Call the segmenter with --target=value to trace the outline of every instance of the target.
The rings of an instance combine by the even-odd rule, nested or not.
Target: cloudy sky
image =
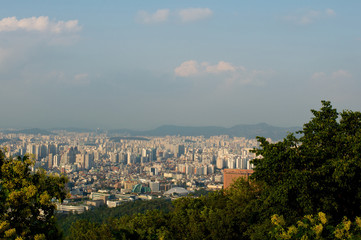
[[[117,1],[103,0],[22,1],[2,0],[0,11],[0,128],[57,127],[120,128],[149,129],[165,124],[196,126],[218,125],[227,127],[239,124],[250,124],[264,122],[277,126],[300,126],[311,118],[310,109],[319,109],[321,100],[330,100],[335,108],[361,111],[361,1],[356,0],[344,1],[325,0],[321,1],[220,1],[216,0],[198,1]]]

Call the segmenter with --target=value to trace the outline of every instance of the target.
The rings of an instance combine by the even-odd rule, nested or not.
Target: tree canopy
[[[65,198],[66,194],[65,184],[67,180],[64,176],[48,175],[45,171],[40,169],[34,172],[30,171],[34,163],[28,156],[21,158],[5,158],[4,152],[0,150],[0,239],[57,239],[61,238],[60,232],[56,228],[54,215],[55,207],[53,200],[57,200],[61,201]]]
[[[269,143],[263,138],[258,138],[262,147],[254,152],[262,158],[253,160],[255,171],[251,178],[256,181],[265,183],[264,202],[267,210],[293,217],[297,217],[322,211],[326,213],[336,221],[340,221],[343,217],[354,218],[361,215],[361,113],[346,110],[340,113],[327,101],[322,101],[322,107],[319,111],[311,110],[313,117],[310,122],[304,124],[303,129],[298,133],[302,135],[298,139],[292,134],[282,141],[274,144]]]

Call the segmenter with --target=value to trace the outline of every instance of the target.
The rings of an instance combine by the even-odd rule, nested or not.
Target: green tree
[[[264,183],[264,189],[260,200],[265,219],[276,213],[285,216],[285,221],[292,221],[306,215],[325,211],[332,221],[340,222],[344,216],[352,220],[361,213],[361,113],[349,111],[337,112],[328,101],[322,101],[322,107],[319,111],[311,110],[313,117],[310,122],[304,124],[303,129],[298,133],[302,136],[298,138],[292,134],[288,135],[283,141],[271,144],[264,138],[258,137],[262,147],[254,151],[260,158],[253,160],[255,171],[252,176],[252,180]]]
[[[71,236],[68,238],[72,239],[75,238],[75,235],[71,235],[71,225],[79,220],[88,220],[89,222],[101,224],[107,224],[117,233],[116,238],[118,239],[125,235],[130,236],[134,239],[135,237],[131,235],[132,231],[128,231],[127,229],[122,229],[128,227],[130,219],[124,220],[123,216],[134,216],[140,213],[144,213],[148,211],[157,209],[165,213],[169,212],[172,208],[172,204],[170,200],[162,199],[154,199],[147,201],[135,201],[122,203],[120,206],[114,208],[102,207],[96,208],[91,211],[87,211],[81,214],[57,214],[57,224],[63,232],[64,237]],[[121,219],[121,221],[113,221],[116,219]],[[110,225],[108,221],[112,221]]]
[[[351,239],[361,239],[361,220],[358,216],[353,223],[345,216],[341,221],[341,222],[330,225],[328,221],[325,213],[320,212],[316,215],[306,215],[301,219],[297,221],[297,223],[287,227],[283,217],[276,214],[271,217],[272,224],[275,226],[270,234],[270,239],[275,239],[279,240],[284,239]]]
[[[54,218],[55,206],[52,200],[55,199],[62,200],[66,197],[66,192],[65,188],[66,178],[62,176],[49,175],[43,170],[32,172],[30,168],[35,163],[28,157],[20,158],[5,158],[4,153],[0,150],[0,238],[4,238],[13,239],[17,238],[22,239],[56,239],[62,237],[56,227]]]
[[[163,238],[166,239],[170,239],[170,237],[166,227],[168,220],[165,214],[158,210],[150,210],[145,213],[141,214],[134,215],[132,219],[128,224],[129,228],[134,230],[138,235],[139,239],[159,239]]]
[[[71,231],[71,237],[68,239],[77,240],[110,240],[114,239],[106,224],[103,224],[93,223],[87,220],[80,220],[72,224],[70,231]]]

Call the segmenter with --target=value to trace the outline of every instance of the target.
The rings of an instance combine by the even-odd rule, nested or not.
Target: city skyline
[[[0,128],[43,128],[66,127],[118,129],[122,128],[148,130],[167,124],[186,126],[218,126],[229,127],[239,124],[252,124],[264,122],[274,126],[285,127],[300,126],[311,117],[310,109],[319,109],[321,100],[330,100],[336,109],[360,110],[361,95],[360,68],[361,60],[360,1],[349,1],[347,5],[339,1],[304,1],[300,2],[278,1],[239,2],[230,0],[227,4],[216,1],[174,1],[170,2],[158,1],[123,2],[109,1],[63,1],[59,2],[35,1],[6,1],[2,2],[0,13],[0,107],[1,111]]]

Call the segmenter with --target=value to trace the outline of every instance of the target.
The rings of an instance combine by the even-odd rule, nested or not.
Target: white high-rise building
[[[218,157],[216,163],[216,167],[219,169],[223,169],[224,167],[224,162],[223,158]]]
[[[54,155],[53,158],[53,167],[59,167],[60,165],[60,156],[58,155]]]
[[[234,169],[236,164],[235,165],[236,161],[232,158],[230,159],[228,159],[227,163],[227,167],[231,169]]]
[[[237,157],[236,162],[236,168],[238,169],[242,169],[242,158],[241,157]]]

